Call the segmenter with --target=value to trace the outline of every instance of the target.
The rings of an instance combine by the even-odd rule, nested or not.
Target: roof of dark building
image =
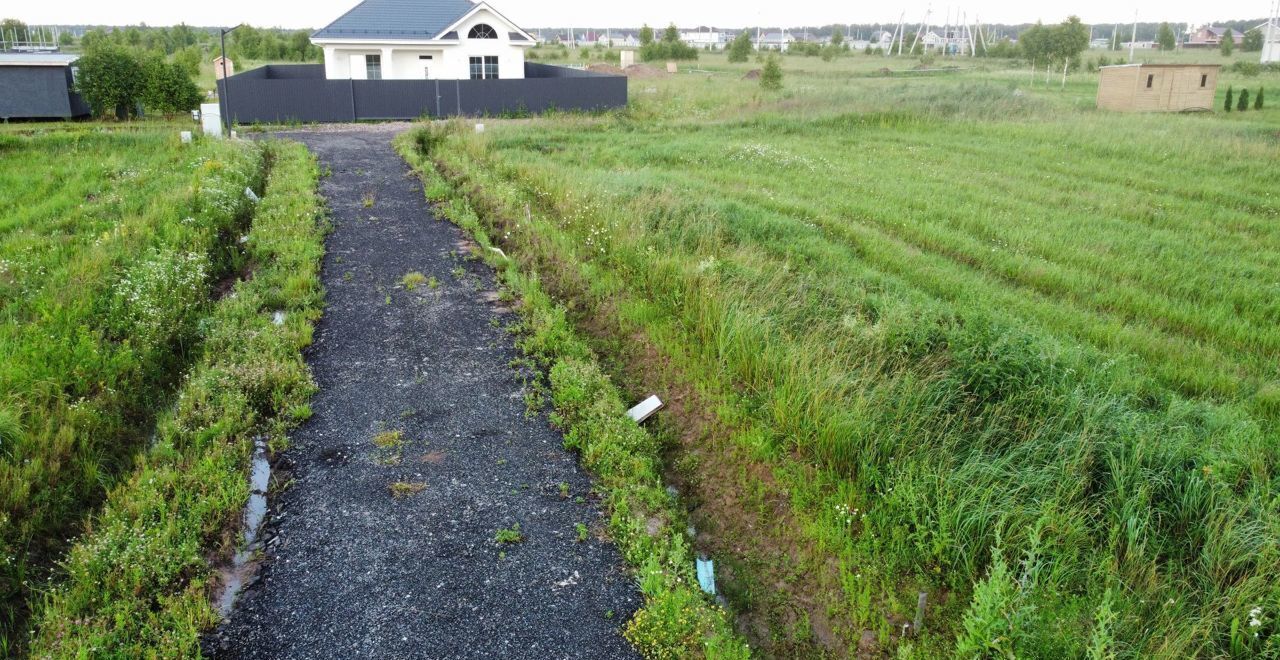
[[[0,66],[69,66],[79,59],[79,55],[59,53],[0,53]]]

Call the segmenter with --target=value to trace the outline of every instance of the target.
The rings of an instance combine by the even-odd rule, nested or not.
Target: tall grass
[[[300,351],[311,342],[313,326],[321,311],[323,293],[319,279],[325,226],[315,186],[319,169],[301,144],[271,143],[264,148],[273,164],[265,191],[243,245],[255,266],[253,276],[236,282],[232,293],[222,298],[202,320],[205,337],[199,357],[180,385],[173,405],[164,410],[155,426],[155,440],[139,457],[136,468],[111,491],[106,504],[66,555],[58,581],[44,592],[31,645],[32,657],[198,657],[200,636],[218,621],[212,601],[218,582],[211,565],[237,551],[239,524],[249,493],[248,468],[256,437],[265,437],[273,450],[284,447],[288,428],[311,414],[306,402],[315,387]]]
[[[8,638],[22,622],[35,581],[44,582],[50,564],[78,528],[82,515],[96,505],[149,439],[151,422],[201,337],[198,322],[207,307],[212,282],[238,267],[241,259],[232,247],[252,209],[245,187],[261,189],[263,162],[259,151],[235,144],[204,142],[184,146],[169,132],[112,133],[76,130],[24,137],[0,136],[0,313],[0,604],[0,639]]]
[[[507,238],[506,248],[536,264],[572,264],[591,284],[586,313],[623,314],[617,300],[644,301],[629,320],[649,334],[674,334],[707,373],[694,380],[733,383],[736,413],[762,424],[773,460],[809,464],[787,487],[798,514],[812,522],[810,542],[834,554],[849,575],[844,587],[855,617],[875,630],[920,584],[974,606],[953,608],[917,649],[948,649],[951,634],[968,650],[1002,635],[1003,648],[1017,655],[1193,655],[1272,649],[1273,618],[1241,632],[1255,606],[1270,615],[1280,607],[1280,555],[1276,545],[1277,307],[1277,200],[1269,166],[1280,153],[1251,126],[1212,117],[1121,117],[1055,107],[992,88],[955,107],[931,104],[946,88],[897,96],[891,107],[853,115],[828,105],[826,113],[787,119],[771,109],[732,122],[624,116],[613,122],[564,119],[477,135],[437,133],[421,143]],[[1208,136],[1233,159],[1187,159]],[[871,582],[891,592],[868,600],[862,586]]]

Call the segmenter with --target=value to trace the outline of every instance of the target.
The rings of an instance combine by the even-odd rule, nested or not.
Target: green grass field
[[[258,151],[231,144],[204,142],[182,147],[174,132],[113,132],[73,128],[34,136],[0,136],[0,219],[0,468],[0,594],[5,605],[0,620],[6,630],[21,619],[34,582],[42,580],[87,511],[100,502],[116,478],[130,468],[135,453],[148,442],[152,422],[201,337],[197,323],[208,304],[211,284],[241,265],[233,240],[253,209],[243,190],[261,187],[263,163]]]
[[[860,56],[838,60],[785,57],[785,90],[771,95],[741,76],[749,68],[710,55],[674,77],[631,80],[629,111],[602,117],[571,116],[494,126],[485,134],[436,127],[419,139],[451,184],[465,193],[499,243],[562,297],[635,396],[658,384],[686,387],[715,419],[726,460],[673,438],[671,477],[726,500],[708,514],[766,521],[758,539],[699,537],[728,569],[725,589],[750,640],[774,655],[846,651],[862,645],[911,655],[1172,656],[1274,653],[1280,564],[1275,538],[1280,372],[1279,178],[1280,112],[1124,116],[1093,110],[1095,76],[1081,71],[1062,83],[986,60],[938,61],[965,71],[910,73],[912,62]],[[920,590],[931,595],[924,635],[903,636]],[[1225,71],[1221,86],[1276,87],[1280,75],[1245,78]],[[727,479],[728,495],[706,483]],[[692,426],[676,420],[673,437]]]

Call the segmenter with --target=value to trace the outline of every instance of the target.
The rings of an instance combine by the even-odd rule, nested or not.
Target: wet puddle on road
[[[230,566],[221,569],[222,593],[218,600],[218,605],[222,618],[226,618],[233,608],[236,598],[246,582],[251,578],[256,566],[252,561],[254,554],[258,548],[258,535],[267,512],[267,492],[271,471],[265,440],[256,438],[250,478],[251,495],[243,513],[244,527],[240,549],[235,553]]]

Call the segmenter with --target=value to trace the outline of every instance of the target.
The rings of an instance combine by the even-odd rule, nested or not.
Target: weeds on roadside
[[[500,545],[522,543],[525,539],[521,532],[519,523],[514,523],[512,527],[508,528],[500,529],[495,533],[494,542]]]
[[[419,286],[427,282],[427,277],[420,272],[416,271],[412,271],[404,275],[401,281],[401,283],[406,290],[413,291]]]
[[[391,494],[394,499],[402,499],[419,493],[427,488],[427,484],[420,482],[401,482],[393,482],[388,487]]]

